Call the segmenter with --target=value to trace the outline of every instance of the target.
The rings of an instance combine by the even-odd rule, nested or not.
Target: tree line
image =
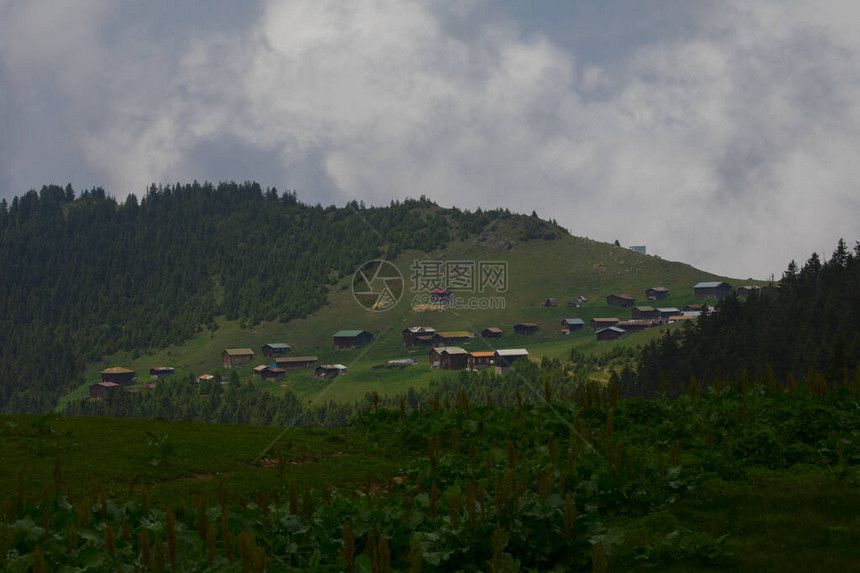
[[[60,395],[79,382],[86,363],[121,350],[142,351],[180,343],[204,329],[216,329],[215,316],[223,315],[246,326],[273,320],[287,321],[308,315],[326,302],[327,288],[364,261],[382,256],[394,257],[403,249],[431,250],[444,247],[450,236],[449,214],[425,198],[395,202],[383,208],[367,208],[354,202],[342,207],[302,204],[292,191],[281,192],[250,183],[194,183],[150,187],[140,200],[133,194],[120,203],[99,187],[78,193],[71,187],[49,186],[0,203],[0,359],[0,410],[8,412],[37,412],[51,409]]]
[[[744,299],[732,295],[720,301],[713,311],[680,329],[673,330],[643,346],[636,369],[625,369],[621,376],[626,395],[651,396],[662,390],[676,395],[692,382],[702,387],[730,378],[761,380],[773,377],[787,385],[789,375],[797,379],[810,377],[809,372],[819,373],[831,387],[848,385],[854,380],[860,365],[860,241],[851,251],[841,238],[829,260],[823,262],[816,252],[801,266],[792,261],[782,276],[777,294],[754,294]]]

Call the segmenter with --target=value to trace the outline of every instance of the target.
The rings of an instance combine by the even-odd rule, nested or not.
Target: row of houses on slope
[[[625,308],[631,307],[635,305],[635,296],[628,293],[614,293],[606,296],[606,301],[607,305]],[[647,301],[656,301],[669,297],[670,291],[666,287],[660,286],[655,286],[644,290]]]
[[[262,364],[253,368],[255,375],[266,381],[278,381],[283,379],[288,371],[298,370],[312,368],[319,368],[319,361],[317,356],[293,356],[289,357],[277,357],[273,363],[269,364]]]
[[[432,327],[418,326],[402,330],[403,342],[405,347],[431,346],[431,366],[446,369],[477,369],[491,365],[504,369],[507,359],[500,351],[468,352],[456,345],[476,337],[475,333],[464,331],[437,332]],[[632,320],[623,320],[613,317],[592,318],[589,323],[599,341],[617,340],[631,333],[668,323],[694,319],[707,309],[706,305],[686,305],[683,310],[672,307],[657,307],[635,304],[635,296],[627,293],[613,293],[606,297],[607,305],[631,309]],[[318,356],[285,357],[292,349],[286,342],[262,344],[261,353],[263,357],[276,359],[273,363],[260,365],[254,368],[255,374],[266,380],[281,380],[289,370],[314,368],[317,377],[330,378],[349,372],[343,364],[319,365]],[[135,379],[135,371],[121,367],[110,367],[101,372],[102,381],[90,386],[90,397],[103,399],[116,389],[132,385]],[[333,335],[333,346],[339,350],[353,350],[373,342],[373,334],[365,330],[340,330]],[[694,285],[695,297],[702,299],[717,299],[727,297],[734,290],[729,283],[722,281],[705,281]],[[249,348],[229,348],[222,351],[222,363],[225,368],[233,368],[252,362],[256,354]],[[584,329],[584,320],[577,318],[566,318],[561,321],[563,335]],[[758,292],[777,293],[777,287],[739,286],[736,293],[743,298]],[[662,300],[670,294],[668,288],[657,286],[645,290],[646,298],[650,301]],[[513,328],[515,335],[531,335],[539,329],[537,323],[517,323]],[[174,371],[173,367],[162,366],[150,368],[150,378],[156,380],[172,375]],[[487,327],[480,332],[482,338],[500,338],[504,333],[499,327]],[[559,304],[554,297],[548,297],[541,306],[555,307]],[[450,291],[440,291],[434,295],[440,301],[450,296]],[[568,305],[578,307],[585,303],[586,298],[581,296]],[[524,349],[511,349],[518,356],[529,354]],[[198,380],[214,378],[210,375],[202,375]]]
[[[724,281],[705,281],[694,284],[694,296],[699,299],[720,299],[730,295],[733,289],[732,285]],[[606,297],[606,305],[627,308],[636,305],[635,296],[627,293],[612,293]],[[738,296],[744,298],[755,292],[767,292],[772,294],[779,290],[774,286],[761,287],[754,285],[738,287],[737,292]],[[648,301],[657,301],[669,297],[670,291],[666,288],[661,286],[645,289],[645,295]]]
[[[597,340],[601,342],[621,339],[632,333],[639,332],[650,328],[698,318],[707,307],[706,305],[686,305],[683,311],[673,307],[634,307],[632,314],[635,317],[630,320],[624,320],[614,317],[591,318],[590,325],[595,332]]]
[[[363,330],[343,330],[333,334],[333,343],[335,348],[339,350],[346,350],[358,348],[373,342],[373,336],[370,332]],[[251,348],[227,348],[222,351],[222,364],[224,368],[232,368],[244,365],[254,360],[255,354]],[[290,345],[286,343],[268,343],[261,346],[261,353],[263,357],[272,358],[282,357],[291,351]],[[286,361],[293,363],[305,362],[308,357],[297,357],[297,359]]]
[[[402,340],[405,347],[427,346],[432,347],[453,346],[477,337],[476,333],[468,331],[457,331],[437,332],[434,328],[427,326],[416,326],[407,328],[402,331]],[[513,326],[514,334],[523,335],[530,335],[537,331],[538,325],[534,323],[519,323]],[[503,329],[493,326],[482,329],[480,336],[484,338],[500,338],[503,334]]]
[[[274,361],[259,365],[253,368],[254,374],[264,380],[269,381],[275,381],[282,380],[288,371],[303,369],[314,368],[317,376],[324,378],[328,378],[348,372],[347,368],[341,364],[325,365],[319,365],[319,360],[317,356],[285,356],[291,352],[290,344],[282,342],[273,342],[262,345],[261,353],[264,358],[274,358]],[[354,349],[373,342],[373,336],[370,332],[363,330],[343,330],[333,334],[333,343],[336,349]],[[222,367],[227,368],[236,368],[252,362],[257,354],[250,348],[227,348],[222,351]],[[197,378],[198,382],[213,380],[214,376],[210,374],[204,374]]]
[[[495,368],[497,374],[504,374],[516,360],[528,359],[529,354],[526,349],[504,349],[488,351],[469,352],[460,347],[446,346],[431,349],[429,353],[429,361],[431,369],[452,370],[467,370],[476,371],[491,367]]]
[[[122,389],[128,392],[134,393],[138,390],[126,388],[135,383],[136,377],[136,371],[122,367],[117,366],[106,368],[100,372],[101,377],[101,381],[88,386],[89,397],[93,399],[106,399],[113,393]],[[150,369],[150,379],[160,379],[173,374],[175,370],[171,367],[156,367]],[[154,388],[155,383],[144,386],[146,390]]]

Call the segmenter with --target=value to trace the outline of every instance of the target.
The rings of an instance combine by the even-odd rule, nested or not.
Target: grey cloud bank
[[[100,184],[116,197],[142,193],[151,182],[235,179],[297,189],[303,201],[341,204],[354,198],[373,204],[424,194],[442,204],[469,208],[501,206],[554,218],[577,235],[648,246],[649,252],[731,276],[765,278],[817,250],[827,256],[841,235],[851,243],[860,237],[860,195],[855,189],[854,164],[860,145],[860,45],[855,28],[858,8],[848,2],[655,2],[648,12],[635,2],[575,2],[562,7],[531,3],[529,11],[515,4],[372,1],[352,4],[318,1],[239,3],[216,2],[196,8],[155,2],[133,7],[100,0],[0,4],[0,196],[8,197],[47,183],[71,183],[78,189]]]

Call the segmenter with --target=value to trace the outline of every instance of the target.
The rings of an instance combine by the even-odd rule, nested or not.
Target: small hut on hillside
[[[349,350],[358,348],[373,342],[373,334],[364,330],[341,330],[333,335],[333,340],[335,348],[339,350]]]
[[[253,360],[254,356],[254,352],[249,348],[233,348],[231,349],[226,349],[222,352],[223,364],[224,368],[231,368],[243,365]]]
[[[111,382],[119,385],[126,386],[132,384],[136,373],[132,370],[122,367],[112,367],[101,371],[102,382]]]

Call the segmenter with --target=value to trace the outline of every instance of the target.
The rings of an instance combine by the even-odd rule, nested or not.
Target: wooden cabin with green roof
[[[341,330],[333,335],[333,340],[335,348],[339,350],[349,350],[358,348],[373,342],[373,334],[364,330]]]
[[[269,343],[263,345],[261,349],[262,355],[265,357],[274,357],[282,355],[290,352],[290,345],[285,343]]]

